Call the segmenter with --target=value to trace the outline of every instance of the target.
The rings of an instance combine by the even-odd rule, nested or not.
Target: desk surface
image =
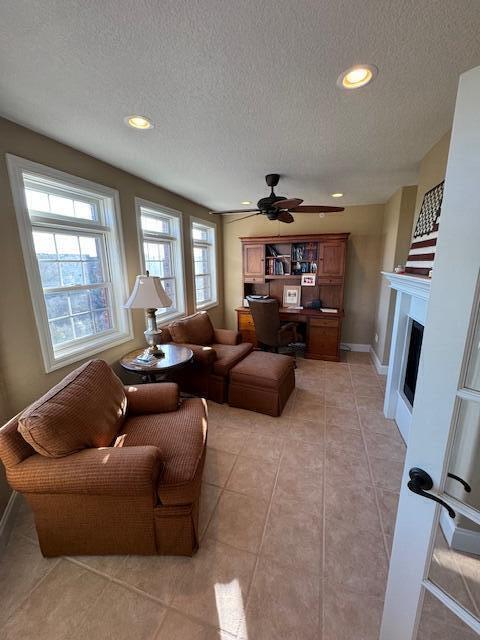
[[[343,317],[343,311],[339,311],[335,313],[322,312],[321,310],[306,308],[301,309],[297,308],[290,308],[280,307],[279,312],[282,315],[298,315],[320,317],[329,317],[334,318]],[[235,310],[237,311],[242,312],[250,312],[249,307],[240,307]]]

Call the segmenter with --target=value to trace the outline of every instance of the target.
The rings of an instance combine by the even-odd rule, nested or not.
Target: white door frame
[[[478,290],[480,261],[480,66],[462,75],[460,79],[448,164],[436,257],[421,356],[414,409],[398,510],[380,640],[411,640],[415,638],[423,603],[424,586],[480,634],[480,626],[465,618],[464,610],[444,596],[440,590],[426,581],[440,508],[434,502],[410,492],[406,487],[410,467],[420,467],[430,474],[434,483],[433,493],[440,493],[446,478],[446,460],[452,446],[454,412],[458,403],[456,392],[462,381],[465,347],[469,338],[472,303]],[[447,497],[454,509],[480,522],[479,513]]]

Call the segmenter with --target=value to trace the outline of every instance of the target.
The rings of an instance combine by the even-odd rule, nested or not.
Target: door
[[[339,350],[340,318],[310,318],[308,323],[307,358],[322,359],[333,361],[339,361]]]
[[[264,257],[265,247],[263,244],[243,244],[243,258],[244,280],[247,282],[256,282],[265,279],[265,255]]]
[[[426,322],[410,433],[395,532],[380,640],[468,640],[480,636],[480,241],[480,198],[478,189],[480,169],[480,67],[461,76],[457,99],[431,292]],[[413,492],[406,486],[410,480],[412,488],[441,499],[452,513],[433,500]],[[415,467],[431,476],[433,487],[429,488],[428,479]]]
[[[319,253],[318,276],[343,276],[344,272],[345,264],[346,243],[343,241],[333,241],[319,242]]]

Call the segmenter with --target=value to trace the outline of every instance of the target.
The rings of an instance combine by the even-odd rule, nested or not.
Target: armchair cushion
[[[118,448],[111,447],[87,449],[69,456],[54,460],[46,460],[44,456],[35,454],[7,471],[7,478],[12,487],[21,493],[58,494],[84,494],[118,496],[152,495],[156,487],[156,483],[161,467],[160,450],[155,446],[142,446],[140,447]]]
[[[174,411],[178,408],[179,398],[179,392],[178,385],[173,383],[153,383],[149,384],[131,385],[125,386],[125,391],[127,402],[127,415],[156,414]]]
[[[199,345],[210,345],[214,340],[214,329],[209,316],[207,312],[200,312],[186,318],[173,322],[169,327],[170,332],[175,343],[187,343]]]
[[[206,404],[204,400],[195,398],[183,401],[179,409],[161,416],[149,415],[126,417],[121,437],[123,449],[134,449],[147,444],[157,445],[162,463],[157,485],[157,493],[162,504],[188,504],[192,502],[195,481],[204,451],[207,434]]]
[[[54,458],[66,456],[86,448],[108,446],[114,439],[124,419],[126,402],[123,384],[103,360],[92,360],[73,371],[41,398],[24,411],[18,421],[18,430],[26,441],[41,455]]]
[[[250,353],[253,349],[253,345],[250,343],[243,343],[236,345],[227,345],[214,343],[212,346],[217,354],[217,359],[213,366],[213,372],[217,375],[224,377],[228,376],[229,370]]]
[[[242,343],[242,333],[233,330],[223,329],[214,329],[214,342],[217,343],[227,345],[236,345]]]

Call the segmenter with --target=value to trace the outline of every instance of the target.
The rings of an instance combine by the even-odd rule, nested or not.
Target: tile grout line
[[[257,553],[253,553],[255,557],[255,561],[251,578],[248,585],[244,608],[244,614],[246,614],[252,587],[260,558],[260,551],[262,547],[269,517],[274,493],[276,488],[285,446],[285,438],[280,438],[281,446],[281,451],[276,471],[273,485],[267,509],[263,528]],[[221,491],[214,509],[203,534],[202,541],[206,537],[208,528],[222,496],[224,492],[239,458],[243,447],[239,453],[235,455],[235,460],[230,471],[223,487],[221,487]],[[241,621],[237,630],[233,637],[238,639],[242,623]],[[287,429],[289,428],[292,416],[288,414]],[[245,552],[245,549],[239,549],[232,545],[228,545],[238,550]],[[293,407],[295,406],[296,394],[293,399]],[[247,551],[248,554],[252,552]],[[250,431],[248,435],[252,433]]]
[[[378,498],[377,487],[371,463],[365,436],[363,423],[361,419],[357,401],[357,397],[354,391],[353,395],[357,414],[359,422],[361,435],[366,457],[368,470],[373,489],[374,498],[378,516],[384,548],[386,554],[387,566],[387,572],[390,561],[390,555],[381,512]],[[350,374],[353,388],[353,378],[351,368],[349,365]]]
[[[261,537],[257,552],[251,579],[248,586],[244,609],[245,621],[246,623],[246,614],[249,604],[252,591],[252,587],[255,579],[260,559],[261,550],[263,546],[272,504],[280,471],[281,463],[283,458],[285,447],[285,440],[282,438],[282,448],[274,480],[273,486],[268,505]],[[240,621],[236,636],[238,640],[241,629],[242,622]],[[292,420],[292,416],[288,415],[288,428]],[[294,398],[293,409],[294,407],[296,398]]]
[[[323,400],[324,402],[324,435],[323,450],[322,497],[322,545],[320,566],[321,586],[321,600],[319,610],[319,622],[320,640],[323,639],[325,631],[325,595],[326,561],[326,486],[327,464],[327,421],[326,396],[325,379],[324,384]]]
[[[10,620],[19,610],[23,605],[30,597],[39,586],[45,581],[48,576],[56,567],[60,563],[62,558],[56,558],[51,568],[36,582],[32,588],[28,590],[24,598],[20,598],[18,602],[18,606],[15,606],[4,622],[1,626],[2,629],[7,625]],[[17,534],[21,537],[31,543],[32,541],[27,537],[22,534]]]
[[[155,635],[152,640],[159,640],[159,635],[165,622],[168,612],[171,612],[181,616],[197,624],[203,628],[215,631],[220,632],[222,640],[226,633],[225,640],[236,640],[236,635],[232,634],[224,629],[217,625],[214,625],[188,612],[182,611],[169,604],[168,606],[165,606],[166,612],[159,627],[155,633]]]
[[[223,486],[213,485],[211,482],[206,484],[212,484],[212,486],[217,486],[220,490],[219,494],[214,507],[210,516],[207,522],[203,533],[198,541],[202,541],[205,537],[214,515],[217,509],[221,499],[235,467],[238,461],[239,453],[233,454],[235,458],[231,468],[225,481]],[[221,406],[224,419],[226,419],[226,412],[223,403]],[[208,447],[208,415],[207,417],[207,449]],[[216,448],[212,450],[218,451]],[[229,451],[224,453],[230,453]]]

